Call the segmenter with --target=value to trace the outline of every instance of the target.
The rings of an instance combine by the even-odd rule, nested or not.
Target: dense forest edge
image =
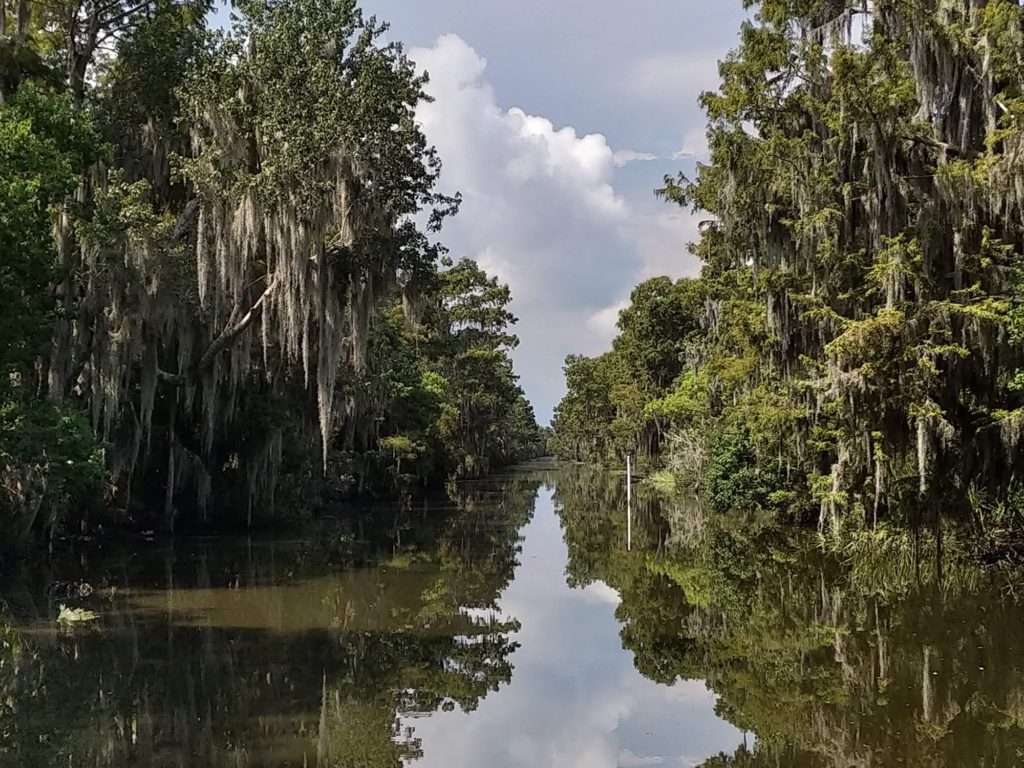
[[[940,541],[947,526],[989,554],[1020,540],[1024,493],[1019,475],[1024,421],[1024,271],[1024,161],[1024,10],[1016,0],[806,0],[746,1],[753,14],[742,27],[739,46],[720,65],[721,87],[702,96],[710,155],[694,178],[668,177],[658,195],[703,217],[693,252],[704,265],[698,279],[651,279],[635,288],[610,352],[596,358],[570,357],[566,363],[567,395],[556,410],[552,448],[563,459],[618,464],[630,452],[661,487],[698,487],[713,511],[762,509],[788,521],[811,524],[842,542],[910,528]]]
[[[0,470],[0,550],[6,554],[34,541],[120,529],[181,530],[263,524],[303,514],[326,500],[401,496],[518,461],[539,451],[538,428],[508,356],[516,344],[509,289],[470,261],[452,259],[438,239],[443,222],[457,212],[460,199],[437,192],[441,163],[414,119],[426,82],[397,43],[385,41],[386,25],[364,16],[354,0],[249,1],[234,2],[229,30],[209,28],[210,0],[0,0]]]

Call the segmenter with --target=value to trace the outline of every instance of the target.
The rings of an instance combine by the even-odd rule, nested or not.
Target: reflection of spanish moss
[[[638,670],[655,681],[704,680],[719,697],[717,713],[756,737],[756,743],[706,762],[705,766],[882,766],[1017,765],[1024,746],[1024,679],[1019,670],[1020,638],[1017,628],[1024,619],[1024,606],[1012,588],[1020,575],[983,568],[948,541],[938,569],[934,542],[925,535],[888,536],[886,547],[858,546],[839,554],[822,551],[817,535],[789,530],[768,515],[708,516],[690,500],[648,502],[652,518],[638,529],[647,545],[625,552],[621,477],[584,470],[560,478],[556,494],[570,555],[568,578],[578,585],[600,580],[616,589],[622,599],[617,611],[624,646],[633,652]],[[661,517],[683,527],[659,550]]]
[[[369,538],[358,545],[309,549],[309,543],[249,542],[196,544],[177,552],[158,548],[140,558],[108,552],[96,566],[60,562],[46,578],[95,584],[95,593],[80,602],[101,614],[100,626],[61,631],[43,629],[54,607],[41,598],[41,577],[29,571],[20,575],[22,589],[11,596],[4,636],[2,688],[0,762],[13,757],[19,765],[70,764],[94,767],[188,765],[250,767],[287,764],[343,768],[362,766],[402,766],[422,755],[422,744],[401,718],[457,708],[467,711],[511,680],[516,620],[499,612],[496,599],[512,578],[519,546],[519,530],[529,520],[540,479],[515,483],[460,486],[454,504],[392,518],[392,524],[363,530]],[[351,541],[348,526],[338,525],[333,536]],[[317,540],[331,542],[330,526],[318,531]],[[338,571],[336,558],[351,565]]]

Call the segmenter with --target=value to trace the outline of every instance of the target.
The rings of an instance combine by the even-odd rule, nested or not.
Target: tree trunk
[[[28,34],[29,24],[31,15],[28,0],[19,0],[17,8],[16,31],[16,39],[18,43],[24,43]]]

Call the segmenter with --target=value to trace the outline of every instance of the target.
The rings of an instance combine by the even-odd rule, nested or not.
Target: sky
[[[428,139],[438,148],[444,165],[442,189],[461,191],[464,201],[460,214],[447,224],[441,238],[456,259],[470,257],[511,285],[521,344],[514,354],[517,371],[543,425],[564,392],[563,363],[569,353],[596,355],[609,348],[618,314],[634,285],[652,275],[694,276],[700,268],[685,246],[696,238],[696,217],[654,197],[665,174],[692,173],[696,161],[706,155],[705,120],[697,101],[700,92],[717,86],[717,62],[736,45],[744,13],[738,0],[514,0],[362,0],[365,10],[391,23],[391,36],[405,43],[413,60],[432,77],[427,90],[435,99],[417,112]]]
[[[447,224],[441,238],[455,259],[471,258],[511,285],[521,344],[512,356],[540,423],[545,425],[564,392],[563,363],[567,354],[597,355],[609,348],[619,313],[636,283],[656,275],[695,276],[700,268],[685,246],[697,237],[697,217],[654,198],[665,174],[693,173],[695,163],[706,155],[705,120],[697,101],[701,92],[718,85],[717,62],[736,45],[744,13],[739,0],[519,0],[361,0],[366,11],[391,24],[390,38],[402,41],[417,64],[432,76],[427,90],[435,99],[417,112],[427,137],[438,149],[444,164],[442,190],[463,193],[462,212]]]

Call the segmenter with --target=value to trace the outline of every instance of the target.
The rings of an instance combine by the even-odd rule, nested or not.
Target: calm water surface
[[[633,551],[626,551],[622,479],[586,470],[537,467],[461,488],[453,501],[402,512],[388,507],[367,510],[354,520],[326,522],[303,537],[286,540],[216,539],[172,547],[148,543],[27,569],[3,585],[4,611],[0,632],[0,766],[334,766],[518,767],[1024,765],[1023,612],[1012,589],[990,573],[947,566],[942,576],[896,555],[835,560],[801,537],[756,519],[710,522],[692,502],[660,503],[642,494],[636,502]],[[83,580],[96,587],[91,596],[47,596],[50,585]],[[70,624],[56,621],[61,605],[94,611],[98,619]]]

